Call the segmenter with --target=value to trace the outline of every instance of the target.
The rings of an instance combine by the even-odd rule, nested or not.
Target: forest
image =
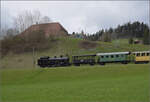
[[[108,29],[102,29],[93,34],[85,35],[85,39],[87,39],[93,41],[98,41],[111,42],[112,40],[119,39],[129,39],[129,41],[130,43],[130,40],[137,39],[141,40],[145,45],[150,44],[150,35],[149,30],[150,30],[148,25],[143,23],[143,22],[136,21],[132,23],[130,22],[126,23],[122,25],[119,25],[115,28],[111,28],[111,27]],[[80,33],[84,33],[83,31]]]

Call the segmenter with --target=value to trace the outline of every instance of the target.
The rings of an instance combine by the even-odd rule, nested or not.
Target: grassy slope
[[[121,40],[113,41],[112,43],[102,42],[97,42],[98,44],[96,48],[90,49],[84,49],[79,47],[80,42],[83,41],[83,40],[71,38],[60,38],[57,43],[50,49],[42,52],[36,51],[35,55],[36,59],[40,57],[41,56],[54,56],[54,55],[58,56],[62,54],[62,55],[67,54],[71,55],[86,54],[93,54],[101,52],[106,52],[129,51],[136,51],[145,50],[149,50],[149,46],[143,45],[129,45],[126,40]],[[32,53],[23,53],[25,54],[15,55],[11,55],[11,54],[6,57],[5,58],[1,60],[1,67],[4,68],[29,68],[33,67],[33,58]]]
[[[34,69],[5,69],[1,70],[2,82],[1,93],[2,91],[2,102],[58,102],[149,102],[150,87],[149,86],[149,74],[150,76],[149,68],[149,64],[138,65],[132,64],[125,65],[117,64],[110,64],[112,65],[100,66],[97,65],[92,67],[90,66],[86,66],[74,67],[74,66],[66,68]]]

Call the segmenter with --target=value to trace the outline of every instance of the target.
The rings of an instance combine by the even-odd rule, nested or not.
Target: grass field
[[[131,64],[126,65],[116,64],[110,64],[103,66],[96,65],[94,66],[83,66],[77,67],[71,66],[73,67],[48,68],[44,69],[36,68],[35,69],[31,68],[26,69],[22,68],[18,69],[3,69],[0,71],[1,79],[1,102],[150,102],[150,71],[149,64],[137,64],[139,65]]]

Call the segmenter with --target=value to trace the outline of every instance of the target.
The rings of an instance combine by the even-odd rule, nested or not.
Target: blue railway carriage
[[[72,56],[72,63],[76,66],[80,66],[82,64],[87,64],[94,65],[96,63],[95,59],[96,55],[95,54],[93,55],[84,55],[76,56]]]
[[[119,63],[126,64],[130,62],[131,61],[130,54],[132,53],[128,52],[115,52],[113,53],[97,53],[98,59],[98,61],[97,62],[101,65],[105,65],[105,63]]]

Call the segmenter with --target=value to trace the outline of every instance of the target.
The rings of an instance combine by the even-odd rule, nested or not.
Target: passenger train
[[[73,56],[70,58],[69,56],[65,56],[64,58],[64,56],[56,57],[56,56],[52,58],[48,56],[46,57],[42,57],[37,60],[38,67],[39,66],[44,68],[45,67],[55,67],[68,66],[72,65],[79,66],[83,64],[95,65],[96,64],[104,65],[108,63],[120,63],[124,64],[133,63],[137,64],[140,63],[149,63],[150,61],[150,51],[138,51],[136,52],[119,52],[103,53],[99,53],[91,55],[81,55]]]

